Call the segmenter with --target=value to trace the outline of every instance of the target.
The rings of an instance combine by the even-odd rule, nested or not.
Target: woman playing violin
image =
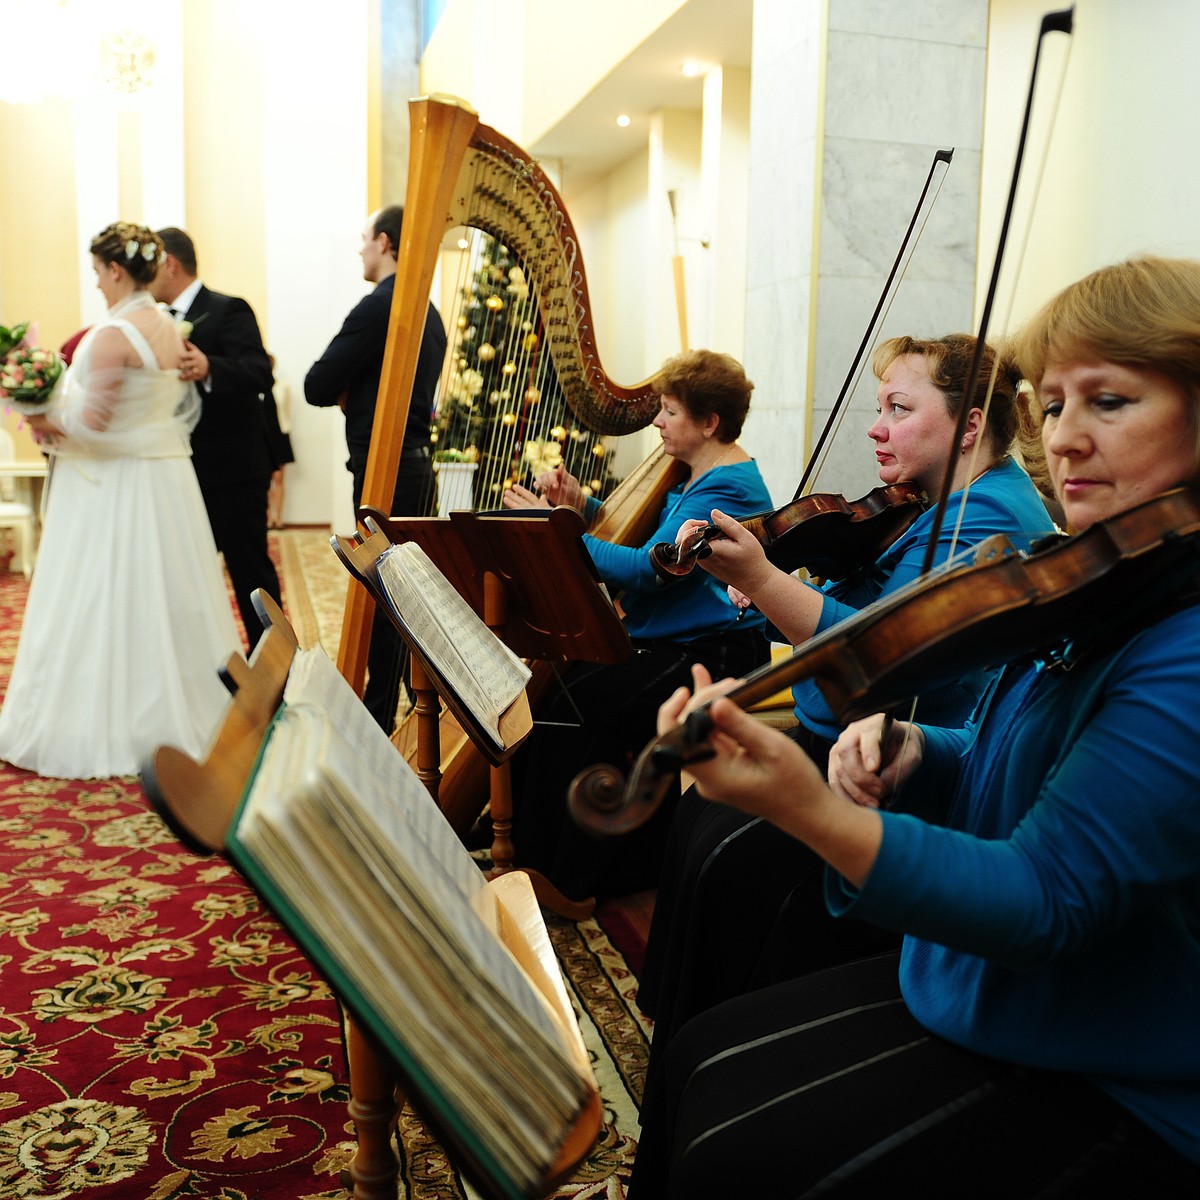
[[[701,1010],[743,990],[897,944],[897,936],[862,923],[832,922],[820,898],[822,865],[818,857],[767,823],[734,809],[708,802],[694,789],[680,802],[669,836],[639,990],[639,1005],[657,1021],[647,1092],[654,1092],[660,1049],[675,1028]],[[1010,453],[1021,430],[1017,371],[986,345],[973,396],[964,398],[977,339],[956,334],[935,339],[895,338],[880,345],[874,357],[879,415],[869,430],[882,483],[916,482],[935,502],[953,458],[953,491],[936,548],[935,563],[994,534],[1005,534],[1022,550],[1054,528],[1040,496]],[[841,581],[820,589],[772,566],[757,540],[722,513],[712,515],[728,537],[711,542],[712,553],[700,564],[751,598],[788,641],[797,645],[853,616],[872,602],[912,583],[920,575],[933,532],[934,513],[927,510],[877,559]],[[793,687],[797,724],[790,734],[822,766],[840,727],[814,680]],[[933,724],[959,724],[970,712],[992,673],[978,670],[921,697],[921,718]],[[970,404],[964,434],[956,438],[956,423],[963,403]],[[1040,465],[1040,444],[1025,445],[1026,460]]]
[[[640,1198],[731,1194],[865,1196],[919,1188],[923,1195],[999,1196],[1200,1195],[1200,783],[1194,716],[1200,705],[1200,571],[1189,565],[1186,579],[1125,628],[1108,627],[1005,667],[964,729],[859,721],[842,733],[829,759],[829,782],[799,747],[719,698],[712,706],[714,758],[691,767],[706,795],[756,814],[818,853],[829,865],[825,895],[831,911],[904,933],[903,950],[812,974],[720,1004],[680,1029],[666,1053],[663,1102],[643,1130],[634,1193]],[[1172,486],[1200,484],[1200,262],[1145,258],[1100,270],[1052,299],[1016,340],[1016,358],[1037,390],[1045,451],[1070,530],[1082,533]],[[945,823],[933,824],[887,808],[899,785],[947,806]],[[691,702],[682,689],[661,709],[660,729],[671,727]]]
[[[583,540],[603,580],[619,599],[635,651],[625,662],[607,665],[576,663],[564,673],[562,690],[537,712],[538,727],[514,760],[513,775],[517,864],[542,870],[566,895],[579,898],[637,890],[655,883],[669,813],[624,839],[599,841],[583,833],[568,819],[565,797],[574,774],[598,760],[625,765],[653,734],[658,706],[674,687],[689,680],[688,663],[699,660],[721,674],[743,674],[766,661],[769,653],[761,614],[745,620],[716,579],[699,572],[664,586],[650,566],[649,546],[673,535],[680,522],[709,512],[715,504],[744,515],[772,506],[757,465],[737,441],[747,414],[753,385],[733,357],[700,349],[669,359],[652,380],[661,402],[654,423],[666,453],[688,466],[688,478],[668,494],[657,528],[644,548],[618,546],[586,534]],[[504,493],[505,508],[570,504],[590,519],[600,507],[597,499],[585,498],[577,480],[560,469],[537,477],[537,493],[518,486]]]

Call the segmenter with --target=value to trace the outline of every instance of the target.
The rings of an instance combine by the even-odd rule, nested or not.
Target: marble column
[[[988,16],[988,0],[804,0],[754,0],[750,135],[750,213],[747,264],[745,363],[756,389],[744,442],[759,461],[776,503],[790,499],[868,325],[937,148],[953,149],[955,156],[878,337],[902,333],[929,336],[972,329]],[[879,484],[866,431],[874,416],[875,384],[867,352],[861,376],[813,489],[859,496]]]

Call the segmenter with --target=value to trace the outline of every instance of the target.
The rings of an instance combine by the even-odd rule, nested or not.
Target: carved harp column
[[[586,279],[576,234],[557,191],[536,162],[507,138],[479,122],[477,114],[463,102],[449,97],[426,97],[410,101],[411,138],[409,178],[390,321],[361,505],[389,512],[437,258],[445,231],[460,225],[475,227],[502,241],[516,257],[537,297],[548,348],[565,400],[583,425],[599,434],[627,434],[649,425],[660,404],[648,381],[628,388],[614,383],[602,369],[595,343]],[[634,541],[661,509],[665,493],[681,476],[674,461],[657,454],[605,504],[601,532],[611,540]],[[364,586],[349,584],[338,661],[339,670],[361,696],[374,604]]]

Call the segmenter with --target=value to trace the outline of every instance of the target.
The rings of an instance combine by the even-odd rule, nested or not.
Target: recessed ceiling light
[[[621,114],[616,117],[616,123],[619,127],[624,128],[628,127],[631,123],[631,118],[626,114]]]
[[[692,61],[687,61],[682,64],[681,72],[686,77],[691,78],[701,74],[703,68],[699,63]]]

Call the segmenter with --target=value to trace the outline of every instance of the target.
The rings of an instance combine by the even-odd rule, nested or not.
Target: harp
[[[464,102],[448,97],[422,97],[410,102],[411,141],[408,185],[390,321],[361,506],[387,513],[399,461],[428,300],[445,231],[461,225],[479,229],[504,242],[519,261],[536,296],[548,351],[566,402],[583,426],[602,434],[628,434],[649,425],[660,404],[648,381],[632,386],[618,385],[604,372],[596,346],[586,276],[575,231],[556,188],[534,160],[505,136],[480,123],[478,115]],[[634,545],[647,536],[670,488],[683,478],[683,468],[659,450],[628,476],[608,499],[591,530],[608,539]],[[348,590],[338,657],[339,671],[361,695],[374,603],[363,586],[352,583]]]

